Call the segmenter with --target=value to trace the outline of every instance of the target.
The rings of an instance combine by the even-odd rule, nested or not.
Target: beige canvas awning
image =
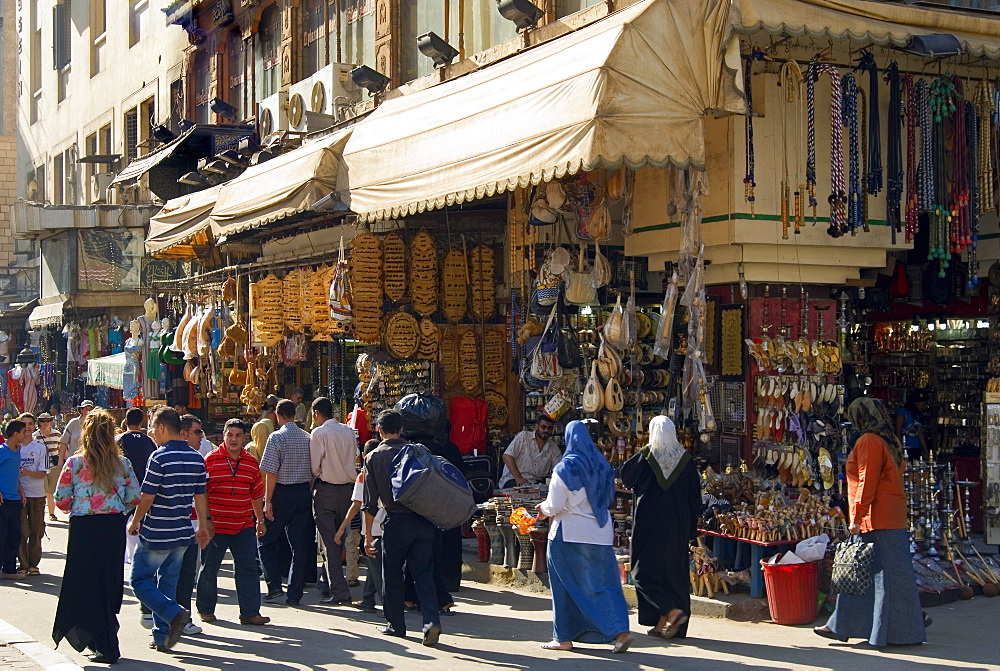
[[[847,38],[857,41],[859,45],[869,42],[884,45],[905,46],[913,35],[944,33],[953,35],[961,42],[968,53],[996,58],[1000,56],[1000,22],[995,18],[961,12],[954,9],[933,9],[909,5],[859,0],[734,0],[731,23],[736,31],[747,33],[762,30],[775,34],[829,38]]]
[[[149,230],[145,242],[147,252],[153,255],[158,255],[168,251],[179,245],[190,244],[200,234],[204,234],[209,227],[209,217],[223,185],[219,185],[167,201],[161,210],[150,219]]]
[[[33,309],[28,318],[29,325],[33,328],[39,328],[49,326],[61,326],[63,322],[64,302],[60,301],[55,303],[38,305]]]
[[[730,0],[646,0],[581,29],[445,83],[386,101],[356,127],[343,152],[350,191],[345,200],[363,221],[400,216],[480,198],[579,171],[625,164],[633,168],[651,165],[704,166],[705,156],[703,116],[707,110],[744,111],[733,74],[739,69],[739,46],[728,26]]]
[[[243,174],[223,185],[210,217],[213,234],[218,237],[257,227],[309,209],[319,200],[336,190],[342,150],[351,133],[351,128],[310,143],[249,168]]]
[[[161,162],[171,157],[195,131],[198,126],[193,126],[180,135],[161,147],[150,153],[135,159],[112,179],[111,185],[114,185],[139,178]]]

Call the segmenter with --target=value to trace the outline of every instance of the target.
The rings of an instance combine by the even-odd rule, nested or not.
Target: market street
[[[581,646],[576,653],[561,653],[539,650],[538,643],[549,639],[551,627],[549,598],[465,581],[457,598],[458,614],[443,621],[445,633],[437,649],[423,647],[413,632],[408,640],[386,639],[374,630],[380,619],[349,608],[317,606],[318,590],[308,589],[301,608],[265,605],[262,613],[272,618],[272,624],[262,628],[238,626],[230,561],[225,562],[221,576],[219,622],[204,626],[204,634],[184,637],[170,655],[148,650],[149,633],[139,625],[137,603],[127,590],[121,618],[122,669],[235,669],[249,671],[275,667],[302,669],[353,667],[369,669],[412,668],[458,669],[493,665],[513,669],[546,668],[557,662],[561,668],[602,669],[610,663],[617,668],[722,669],[736,663],[747,669],[866,668],[922,670],[953,668],[1000,668],[1000,653],[993,638],[987,634],[996,621],[1000,600],[984,598],[928,609],[934,620],[928,643],[920,647],[876,650],[863,643],[829,645],[805,627],[784,627],[765,623],[749,624],[719,619],[693,618],[687,641],[672,643],[644,636],[632,612],[633,647],[623,656],[613,656],[608,646]],[[41,576],[25,582],[0,584],[0,618],[51,648],[51,632],[66,538],[65,522],[49,524]],[[64,642],[58,650],[83,668],[107,668],[91,664]],[[412,614],[407,624],[414,630],[418,625],[418,617]]]

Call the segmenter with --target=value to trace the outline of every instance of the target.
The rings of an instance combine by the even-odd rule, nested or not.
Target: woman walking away
[[[547,561],[553,604],[553,640],[540,647],[551,650],[572,650],[574,641],[586,643],[614,643],[614,653],[624,653],[631,643],[627,610],[620,582],[618,567],[613,550],[613,524],[608,510],[615,493],[613,469],[594,444],[583,421],[573,421],[567,425],[565,435],[566,448],[563,458],[554,468],[547,499],[537,506],[539,520],[552,517],[548,540]]]
[[[860,535],[863,541],[874,544],[875,551],[872,569],[872,583],[864,595],[838,595],[836,609],[825,626],[813,629],[818,635],[843,642],[851,638],[866,638],[872,646],[903,645],[918,645],[926,640],[925,623],[922,615],[910,553],[907,526],[907,505],[903,485],[904,456],[902,447],[884,405],[877,399],[862,397],[855,400],[848,409],[848,418],[861,434],[847,462],[848,498],[851,522],[849,532]]]
[[[632,490],[636,498],[631,549],[631,566],[637,594],[639,624],[653,627],[646,632],[650,635],[665,638],[685,638],[690,610],[689,541],[697,538],[697,525],[701,504],[699,476],[691,456],[679,443],[673,422],[665,416],[656,416],[649,424],[649,444],[623,464],[621,475],[623,483]]]
[[[90,660],[96,663],[114,664],[119,660],[118,618],[123,596],[122,560],[125,550],[125,516],[139,501],[140,486],[129,460],[122,455],[115,440],[116,424],[112,416],[102,409],[95,409],[84,419],[79,452],[67,459],[55,493],[56,506],[71,515],[65,566],[53,630],[53,639],[57,646],[64,637],[78,652],[88,648],[94,653]]]

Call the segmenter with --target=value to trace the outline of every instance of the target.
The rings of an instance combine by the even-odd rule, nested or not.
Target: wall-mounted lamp
[[[428,32],[416,38],[419,51],[424,55],[432,59],[436,67],[441,67],[451,63],[458,55],[458,51],[434,32]]]
[[[530,0],[497,0],[498,10],[502,17],[513,22],[519,31],[521,31],[535,26],[545,13]]]
[[[963,53],[963,47],[957,38],[950,34],[929,34],[927,35],[916,35],[912,36],[905,47],[899,49],[904,52],[925,58],[941,58],[959,55]]]
[[[231,149],[222,152],[216,156],[217,158],[234,167],[247,167],[247,161],[236,151]]]
[[[237,109],[233,106],[227,103],[218,97],[214,97],[209,102],[209,108],[212,112],[220,115],[227,119],[234,121],[238,120],[239,116]]]
[[[372,94],[382,92],[389,85],[389,78],[383,74],[366,65],[361,65],[352,69],[350,73],[351,78],[354,84],[364,88]]]

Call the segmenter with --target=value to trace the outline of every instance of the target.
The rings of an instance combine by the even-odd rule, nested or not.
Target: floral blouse
[[[59,509],[74,516],[97,514],[110,514],[127,513],[139,503],[141,484],[134,473],[131,463],[125,456],[121,457],[125,470],[125,475],[115,478],[115,491],[106,494],[95,490],[94,476],[81,455],[73,455],[67,459],[60,475],[54,498]]]

